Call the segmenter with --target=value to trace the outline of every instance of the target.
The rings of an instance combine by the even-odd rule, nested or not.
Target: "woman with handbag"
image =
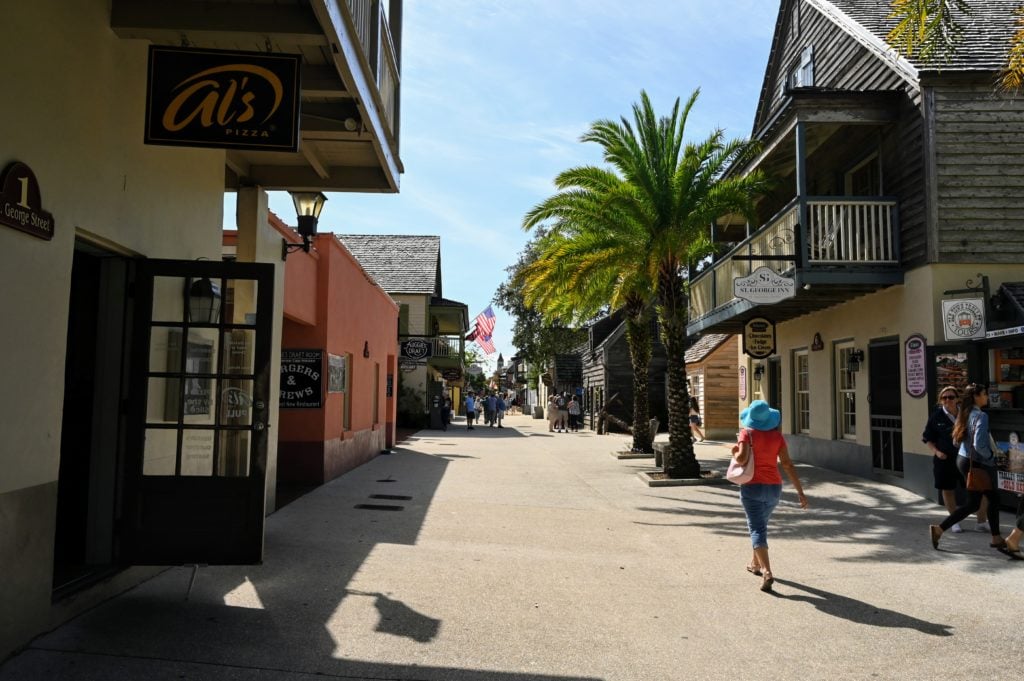
[[[929,530],[931,542],[936,551],[943,533],[979,509],[984,498],[988,498],[988,518],[991,535],[990,546],[1004,553],[1008,553],[1006,542],[1001,536],[999,524],[999,505],[998,490],[995,485],[997,477],[995,456],[990,443],[988,414],[981,409],[988,404],[987,386],[972,383],[964,389],[953,430],[953,443],[960,445],[956,464],[966,480],[967,493],[965,504],[959,507],[938,525],[930,525]]]
[[[732,450],[736,467],[745,467],[753,456],[753,475],[740,486],[740,494],[753,547],[753,557],[746,569],[753,574],[762,577],[761,591],[771,591],[774,579],[769,558],[767,539],[767,523],[781,497],[782,480],[777,467],[780,461],[797,493],[800,505],[805,510],[809,505],[795,468],[789,456],[785,441],[779,429],[781,414],[762,400],[756,400],[742,412],[740,420],[744,428]]]

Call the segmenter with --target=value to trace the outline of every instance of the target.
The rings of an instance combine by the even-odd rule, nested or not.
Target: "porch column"
[[[796,186],[799,208],[799,240],[798,244],[799,252],[799,266],[802,270],[808,266],[808,221],[809,217],[807,202],[806,133],[806,122],[798,121],[795,128],[796,154]]]
[[[238,233],[236,258],[238,262],[273,263],[275,268],[270,379],[270,396],[267,453],[265,512],[270,515],[276,508],[276,494],[280,384],[280,366],[284,300],[284,264],[281,260],[282,236],[271,228],[269,222],[268,196],[261,187],[248,187],[237,190],[236,225]]]

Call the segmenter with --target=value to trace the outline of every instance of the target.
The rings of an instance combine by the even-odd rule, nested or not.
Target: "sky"
[[[685,100],[697,87],[702,91],[687,125],[687,138],[698,139],[721,127],[729,137],[746,137],[750,134],[779,4],[772,0],[404,0],[400,155],[405,167],[399,194],[330,193],[319,222],[319,232],[441,235],[443,296],[468,304],[470,321],[488,305],[530,236],[521,229],[523,214],[556,191],[551,180],[567,167],[603,163],[596,145],[578,142],[592,121],[628,115],[641,90],[649,92],[657,111],[667,113],[677,97]],[[513,318],[495,305],[494,345],[506,360],[516,352],[511,342]],[[270,206],[285,222],[294,223],[294,209],[286,192],[271,192]],[[225,204],[226,227],[233,227],[233,194]]]

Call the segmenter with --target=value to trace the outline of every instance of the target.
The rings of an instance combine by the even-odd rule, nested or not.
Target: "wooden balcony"
[[[428,339],[432,345],[432,353],[429,363],[435,366],[443,368],[462,368],[462,359],[465,343],[464,339],[459,336],[439,336]]]
[[[807,197],[803,200],[795,199],[753,234],[691,281],[688,332],[694,334],[708,331],[737,333],[751,316],[766,316],[778,322],[828,307],[902,281],[900,262],[897,200],[886,197]],[[734,297],[733,281],[762,266],[795,280],[797,296],[773,305],[759,305]],[[801,223],[801,213],[807,218]]]

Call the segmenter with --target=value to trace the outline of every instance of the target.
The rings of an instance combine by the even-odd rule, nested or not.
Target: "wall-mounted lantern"
[[[302,238],[302,244],[293,244],[283,241],[282,252],[282,259],[285,259],[290,252],[300,250],[309,253],[312,239],[316,235],[319,217],[327,198],[322,192],[290,192],[297,216],[297,231]]]
[[[760,382],[763,376],[764,372],[764,364],[759,363],[755,365],[754,364],[752,377],[755,382]]]
[[[185,294],[185,301],[189,322],[203,324],[215,324],[219,318],[221,294],[219,285],[206,277],[191,281],[186,285]]]
[[[370,351],[368,345],[368,341],[364,341],[363,355],[365,359],[370,357]]]

